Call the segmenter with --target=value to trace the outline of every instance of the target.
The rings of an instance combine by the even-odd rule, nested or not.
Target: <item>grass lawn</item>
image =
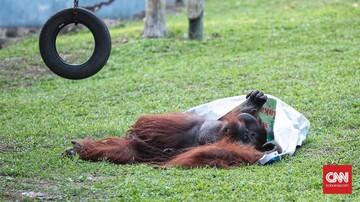
[[[109,62],[100,73],[90,79],[78,81],[69,81],[56,76],[47,70],[39,56],[37,36],[31,37],[0,51],[0,200],[10,200],[21,199],[21,192],[30,191],[45,193],[45,199],[64,200],[92,200],[101,199],[129,201],[180,201],[184,200],[219,201],[270,201],[336,201],[341,200],[360,201],[360,13],[360,4],[355,0],[271,0],[227,0],[223,1],[207,0],[205,18],[205,38],[202,42],[190,41],[184,38],[187,27],[185,11],[167,16],[167,22],[170,33],[168,39],[150,40],[142,39],[140,35],[143,27],[142,21],[126,23],[124,27],[112,27],[113,49]],[[307,116],[311,123],[311,129],[305,144],[296,154],[270,166],[245,166],[226,170],[209,168],[188,170],[176,169],[161,170],[145,165],[116,165],[104,162],[94,163],[73,159],[62,158],[61,153],[70,146],[72,139],[90,136],[100,138],[110,135],[122,135],[141,113],[156,113],[185,110],[193,106],[219,98],[244,94],[252,89],[258,89],[280,98]],[[322,168],[323,164],[353,164],[353,195],[322,195]],[[84,41],[91,36],[85,31],[65,38],[63,44],[69,49],[81,50],[88,44]]]

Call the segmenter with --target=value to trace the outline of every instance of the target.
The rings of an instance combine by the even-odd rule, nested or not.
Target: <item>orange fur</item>
[[[227,141],[221,141],[216,143],[193,148],[193,149],[178,155],[170,161],[165,164],[165,167],[184,167],[189,168],[209,166],[212,167],[216,167],[227,168],[232,166],[247,165],[256,163],[264,154],[250,146],[242,145],[234,143]]]
[[[234,143],[234,139],[227,137],[215,143],[204,145],[198,145],[184,146],[193,142],[192,137],[193,129],[202,126],[203,120],[197,116],[189,113],[169,113],[171,114],[153,115],[149,115],[141,116],[130,129],[127,133],[125,137],[111,137],[98,141],[87,139],[79,140],[73,143],[75,152],[78,153],[80,158],[84,160],[95,161],[106,160],[115,163],[120,164],[139,163],[144,162],[163,165],[166,167],[178,166],[190,168],[207,166],[227,168],[227,167],[251,164],[256,163],[261,157],[263,153],[257,150],[253,147]],[[238,119],[228,116],[225,121],[238,121]]]

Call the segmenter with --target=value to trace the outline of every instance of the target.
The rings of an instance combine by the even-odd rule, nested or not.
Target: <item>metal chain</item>
[[[74,0],[73,16],[73,18],[76,26],[78,23],[77,17],[78,13],[76,9],[79,7],[79,0]]]
[[[78,8],[79,6],[79,0],[74,0],[74,8]]]

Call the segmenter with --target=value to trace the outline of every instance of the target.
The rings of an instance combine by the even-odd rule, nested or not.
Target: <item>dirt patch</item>
[[[6,176],[7,177],[2,177],[5,181],[5,185],[4,190],[2,190],[5,200],[16,201],[23,201],[27,199],[34,200],[62,200],[62,195],[55,183],[43,180],[25,179],[21,179],[21,180],[14,178]]]
[[[108,177],[100,176],[95,173],[87,175],[79,176],[74,178],[68,177],[64,182],[52,181],[35,178],[24,178],[20,179],[15,177],[9,176],[4,176],[0,175],[0,184],[4,186],[0,186],[0,200],[2,197],[6,201],[24,201],[28,200],[32,201],[34,200],[47,201],[51,200],[60,201],[65,199],[69,193],[68,194],[66,190],[73,192],[73,196],[77,196],[77,190],[81,190],[84,186],[87,187],[92,186],[96,182],[102,181],[110,178]],[[94,193],[93,191],[92,195],[96,197],[95,195],[101,196],[101,193]],[[66,183],[65,193],[64,190],[63,183]]]
[[[13,151],[14,148],[8,145],[1,143],[0,144],[0,153],[9,152],[9,151]]]
[[[48,74],[51,74],[50,70],[42,63],[40,58],[37,55],[35,58],[21,57],[13,57],[2,59],[0,65],[0,86],[7,88],[23,86],[30,86],[41,77]]]
[[[117,37],[113,39],[113,43],[116,44],[125,44],[129,42],[131,40],[127,37]]]
[[[40,58],[32,59],[21,57],[9,57],[11,58],[6,58],[2,60],[0,67],[0,71],[11,76],[16,76],[20,75],[24,77],[32,77],[42,75],[50,72],[49,71],[48,69],[40,60],[39,62]]]
[[[342,151],[340,150],[342,149],[329,146],[325,146],[321,148],[307,148],[303,150],[301,155],[305,157],[306,158],[311,158],[323,156],[335,156]]]
[[[6,151],[6,145],[2,144],[0,144],[0,152],[2,152]]]

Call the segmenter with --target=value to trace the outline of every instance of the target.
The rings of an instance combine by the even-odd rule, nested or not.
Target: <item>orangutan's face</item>
[[[236,141],[238,141],[244,144],[247,144],[255,146],[255,148],[259,149],[263,147],[261,146],[266,143],[266,136],[267,134],[265,129],[253,115],[246,113],[242,113],[237,116],[237,118],[227,122],[222,132],[224,135],[232,138]]]

